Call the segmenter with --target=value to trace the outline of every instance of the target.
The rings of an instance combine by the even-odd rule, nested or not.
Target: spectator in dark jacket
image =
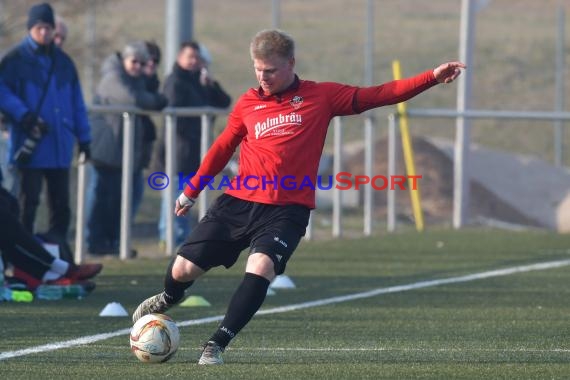
[[[209,62],[202,53],[200,44],[194,40],[182,43],[171,73],[165,80],[164,93],[168,99],[170,107],[201,107],[208,106],[225,108],[231,104],[231,98],[211,75],[208,69]],[[201,116],[181,117],[177,119],[176,136],[176,170],[187,175],[196,171],[200,163],[201,153],[200,149],[201,135]],[[176,239],[178,244],[189,234],[189,220],[185,217],[176,217]],[[164,201],[167,197],[163,196],[161,216],[159,223],[159,233],[161,241],[165,241],[165,233],[166,217],[172,213],[172,207]],[[165,146],[164,135],[162,135],[158,154],[159,170],[165,171]],[[171,186],[172,191],[176,191],[177,186]]]
[[[120,228],[122,159],[123,123],[122,114],[94,115],[91,120],[93,131],[93,147],[92,162],[96,171],[95,182],[96,180],[94,203],[88,220],[89,234],[88,239],[89,253],[96,254],[118,253]],[[162,94],[149,92],[146,88],[146,81],[142,73],[142,69],[149,57],[145,42],[139,41],[125,45],[121,53],[112,54],[104,62],[102,68],[102,78],[97,88],[95,100],[95,104],[136,106],[148,110],[160,110],[165,107],[168,101]],[[141,115],[134,116],[134,130],[135,131],[133,183],[140,184],[143,166],[143,127]]]
[[[142,70],[145,81],[147,91],[154,94],[159,94],[160,82],[157,71],[161,58],[161,51],[158,45],[152,41],[144,41],[148,52],[148,59]],[[147,115],[141,115],[142,133],[142,150],[141,165],[143,169],[147,169],[151,162],[154,144],[157,137],[156,127],[152,117]],[[143,198],[144,189],[146,185],[146,179],[142,175],[139,182],[133,189],[133,205],[132,212],[133,218],[135,218]]]
[[[20,43],[9,51],[0,62],[0,111],[6,116],[10,133],[9,162],[17,167],[19,182],[19,196],[22,223],[29,232],[33,232],[36,213],[39,204],[43,181],[47,182],[47,189],[49,212],[49,235],[65,244],[71,218],[69,182],[70,167],[75,143],[79,142],[79,150],[89,155],[90,131],[87,114],[77,71],[71,58],[52,43],[55,24],[53,10],[49,4],[44,3],[30,7],[27,25],[29,33]]]
[[[149,58],[143,68],[143,75],[145,79],[146,86],[146,90],[151,93],[158,94],[160,91],[160,82],[157,71],[161,58],[161,51],[158,45],[152,41],[145,41],[146,47],[149,54]],[[151,117],[144,115],[142,116],[143,126],[143,151],[142,164],[144,168],[148,168],[151,162],[153,147],[157,137],[156,128],[154,121]]]

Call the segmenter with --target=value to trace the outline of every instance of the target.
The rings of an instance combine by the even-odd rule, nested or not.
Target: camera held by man
[[[25,131],[27,136],[22,145],[15,153],[15,160],[20,164],[26,164],[30,162],[32,154],[41,138],[47,134],[49,129],[48,125],[40,118],[29,113],[25,115],[21,123],[21,128]]]

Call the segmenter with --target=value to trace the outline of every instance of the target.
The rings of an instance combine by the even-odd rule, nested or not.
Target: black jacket
[[[170,107],[200,107],[209,106],[223,108],[229,107],[232,99],[216,81],[207,86],[202,86],[200,82],[200,72],[184,70],[175,62],[172,73],[165,80],[163,92],[168,99]],[[187,174],[196,171],[200,163],[201,117],[180,117],[177,122],[176,135],[176,146],[177,152],[176,157],[177,171]],[[165,164],[165,151],[164,128],[159,142],[158,160],[158,169],[164,170]]]
[[[113,54],[104,61],[101,69],[102,77],[98,85],[94,103],[104,105],[119,105],[136,106],[146,110],[162,110],[167,104],[167,100],[164,95],[147,91],[146,82],[144,76],[132,77],[127,74],[123,66],[121,57],[117,54]],[[91,154],[94,165],[121,168],[122,164],[123,124],[122,114],[95,114],[90,117],[93,138],[92,139]],[[143,146],[144,128],[141,115],[136,115],[134,119],[135,140],[134,145],[134,166],[137,171],[144,167],[143,156]]]

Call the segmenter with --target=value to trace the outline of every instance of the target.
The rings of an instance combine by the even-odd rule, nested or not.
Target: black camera
[[[16,152],[14,156],[15,161],[20,164],[28,164],[35,149],[38,143],[41,139],[49,130],[48,126],[41,118],[37,118],[34,122],[27,122],[26,125],[22,125],[27,132],[27,136],[23,144]]]

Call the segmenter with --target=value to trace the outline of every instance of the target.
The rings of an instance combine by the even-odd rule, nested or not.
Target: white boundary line
[[[533,271],[564,267],[570,265],[570,259],[538,263],[494,270],[450,278],[422,281],[414,283],[375,289],[370,291],[329,298],[257,311],[256,315],[264,315],[280,313],[344,302],[373,297],[379,295],[400,292],[448,284],[452,284],[468,282],[483,279]],[[38,346],[19,350],[0,353],[0,361],[16,357],[45,352],[77,346],[89,344],[123,335],[128,335],[130,332],[130,327],[112,332],[82,337],[75,339]],[[184,326],[199,325],[208,323],[221,321],[224,316],[220,315],[193,320],[179,322],[178,326]]]
[[[386,347],[323,347],[317,348],[299,347],[233,347],[229,346],[225,351],[230,352],[318,352],[351,352],[355,351],[360,352],[423,352],[427,353],[434,352],[450,353],[459,352],[464,353],[473,352],[477,353],[482,352],[513,353],[570,353],[570,349],[560,348],[483,348],[462,347],[454,348],[434,348],[408,347],[404,348]],[[99,344],[101,345],[92,345],[91,348],[99,348],[106,350],[110,350],[125,351],[125,344],[109,346],[111,345]],[[195,349],[194,347],[182,347],[178,350],[190,351]]]

